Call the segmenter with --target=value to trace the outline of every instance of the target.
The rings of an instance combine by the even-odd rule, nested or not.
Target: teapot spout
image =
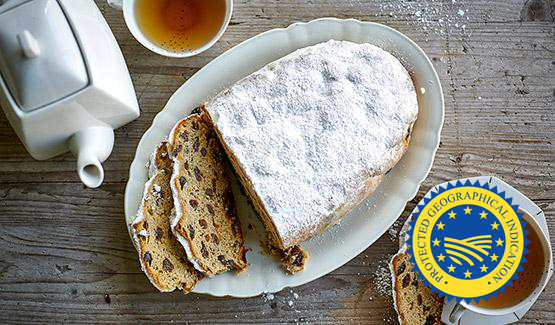
[[[69,150],[77,157],[77,171],[80,178],[84,185],[91,188],[96,188],[102,184],[104,177],[104,171],[101,164],[107,159],[113,149],[114,139],[114,133],[112,128],[100,126],[102,127],[90,127],[76,132],[68,141]]]

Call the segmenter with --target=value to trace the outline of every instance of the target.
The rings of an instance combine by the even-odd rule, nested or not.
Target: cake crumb
[[[271,293],[264,293],[263,295],[264,301],[270,301],[274,300],[275,296]]]

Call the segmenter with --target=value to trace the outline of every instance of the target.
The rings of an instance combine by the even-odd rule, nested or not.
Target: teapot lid
[[[5,82],[10,93],[21,110],[25,112],[29,112],[53,103],[79,91],[87,86],[89,81],[85,64],[79,46],[69,23],[59,3],[55,0],[45,0],[25,1],[11,0],[0,6],[0,76]]]

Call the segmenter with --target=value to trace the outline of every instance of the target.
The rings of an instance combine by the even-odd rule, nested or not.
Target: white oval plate
[[[431,168],[439,142],[444,113],[442,89],[437,75],[430,61],[421,49],[407,37],[384,25],[348,19],[323,18],[306,23],[296,23],[284,29],[275,29],[261,34],[239,44],[213,60],[182,85],[169,100],[166,106],[155,118],[152,125],[143,135],[130,168],[130,173],[125,195],[125,213],[128,226],[133,220],[143,194],[143,188],[147,178],[145,164],[156,145],[165,138],[178,120],[187,116],[193,108],[225,88],[269,63],[295,50],[332,39],[374,44],[395,55],[411,73],[418,93],[419,115],[413,131],[409,149],[401,161],[387,174],[383,183],[375,193],[343,220],[341,224],[332,228],[302,245],[310,254],[309,262],[304,271],[294,275],[285,275],[277,261],[270,257],[262,255],[259,242],[263,237],[263,228],[234,183],[234,191],[247,247],[251,249],[246,256],[250,265],[247,271],[237,275],[230,272],[202,281],[194,288],[194,292],[222,296],[250,297],[266,292],[277,292],[286,287],[294,287],[316,279],[341,266],[356,256],[377,240],[394,222],[404,209],[406,202],[413,198]],[[254,230],[250,230],[249,224],[254,225]]]

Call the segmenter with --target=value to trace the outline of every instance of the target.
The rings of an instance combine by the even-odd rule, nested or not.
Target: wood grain
[[[141,118],[116,131],[115,149],[105,165],[106,181],[99,189],[91,190],[81,185],[74,170],[76,161],[68,154],[46,161],[34,161],[26,152],[4,116],[0,114],[0,318],[1,324],[32,323],[178,323],[205,324],[255,323],[262,324],[308,323],[323,324],[370,324],[397,323],[390,296],[383,293],[384,262],[398,249],[397,238],[388,234],[346,265],[316,281],[294,289],[298,299],[288,289],[276,294],[273,300],[257,297],[247,299],[217,298],[203,295],[161,294],[155,291],[141,271],[124,223],[123,196],[129,166],[139,139],[170,96],[183,82],[216,56],[240,42],[269,29],[285,27],[294,22],[329,16],[375,21],[396,28],[418,43],[431,58],[439,74],[445,95],[446,113],[442,139],[433,168],[416,197],[407,206],[400,220],[405,220],[418,199],[435,184],[452,179],[480,175],[495,175],[511,184],[534,200],[545,211],[551,233],[555,232],[555,55],[555,4],[548,0],[510,1],[396,1],[236,0],[231,24],[222,38],[213,48],[194,58],[180,60],[159,57],[140,46],[129,33],[120,13],[98,0],[98,4],[120,44],[131,73],[141,108]],[[555,287],[552,281],[521,324],[555,324]],[[453,26],[443,26],[437,31],[423,28],[457,12],[458,7],[464,9],[466,16],[456,18],[466,24],[466,30]],[[409,9],[424,5],[430,12],[423,23]]]

